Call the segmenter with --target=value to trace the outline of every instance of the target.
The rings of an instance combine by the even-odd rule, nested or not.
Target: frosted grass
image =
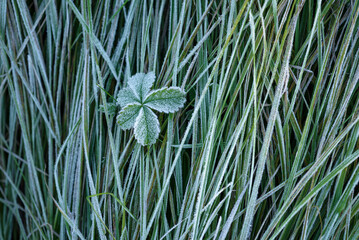
[[[271,239],[357,239],[359,222],[358,174],[359,96],[358,1],[285,0],[171,1],[159,0],[77,1],[0,1],[0,239]]]

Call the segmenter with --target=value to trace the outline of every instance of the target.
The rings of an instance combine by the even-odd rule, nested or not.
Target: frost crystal
[[[150,145],[155,143],[157,138],[158,138],[160,130],[158,118],[157,117],[152,110],[145,106],[140,110],[140,113],[136,119],[135,126],[134,130],[136,138],[140,144],[145,145]]]
[[[140,103],[140,100],[134,93],[130,88],[125,88],[121,90],[120,90],[118,95],[117,102],[122,108],[126,106],[127,105],[136,103]]]
[[[180,88],[176,87],[165,88],[167,87],[152,91],[151,91],[149,95],[147,97],[145,101],[145,105],[160,112],[171,113],[172,113],[179,110],[179,108],[183,107],[184,104],[186,100],[184,96],[185,94]]]
[[[171,113],[177,111],[182,107],[183,107],[186,100],[184,91],[177,87],[172,87],[168,88],[166,87],[149,92],[155,80],[155,76],[153,72],[147,74],[139,73],[129,78],[128,83],[129,87],[120,90],[118,95],[117,102],[122,108],[117,117],[117,122],[121,128],[125,130],[134,127],[134,131],[135,137],[140,144],[144,145],[150,145],[155,143],[159,135],[160,129],[159,122],[157,117],[151,108],[160,112]]]
[[[129,129],[133,127],[135,123],[137,117],[142,107],[138,104],[131,104],[129,105],[128,105],[122,109],[117,117],[117,122],[121,127],[123,129]]]
[[[152,72],[151,72],[147,74],[141,73],[136,74],[129,79],[128,82],[129,87],[130,87],[135,94],[141,101],[144,100],[147,94],[150,90],[155,80],[155,74]]]

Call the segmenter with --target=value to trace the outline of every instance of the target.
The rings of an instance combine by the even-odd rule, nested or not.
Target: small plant
[[[160,128],[158,119],[156,115],[151,109],[161,112],[168,113],[173,113],[179,110],[184,104],[186,100],[184,91],[177,87],[164,87],[160,89],[150,91],[151,88],[155,80],[155,76],[153,72],[145,74],[143,73],[139,73],[129,78],[128,83],[129,87],[120,90],[118,95],[117,102],[122,108],[117,117],[117,122],[123,130],[129,129],[134,127],[134,131],[135,137],[142,146],[154,144],[159,136]]]
[[[106,104],[107,108],[109,114],[112,115],[116,114],[118,110],[118,105],[116,101],[114,102],[109,102]],[[100,105],[99,108],[99,109],[101,112],[105,112],[105,108],[104,105]]]

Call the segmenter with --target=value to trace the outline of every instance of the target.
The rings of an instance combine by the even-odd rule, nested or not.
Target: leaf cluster
[[[122,108],[117,117],[117,122],[122,129],[126,130],[134,127],[134,131],[135,137],[142,146],[154,144],[159,136],[160,126],[158,119],[153,110],[166,113],[173,113],[179,110],[184,104],[186,100],[184,91],[177,87],[169,87],[171,88],[164,87],[160,89],[150,91],[151,88],[155,80],[155,74],[152,72],[146,74],[142,73],[138,73],[128,79],[128,87],[119,91],[117,102]]]

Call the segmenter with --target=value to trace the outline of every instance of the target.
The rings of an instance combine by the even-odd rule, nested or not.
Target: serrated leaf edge
[[[124,113],[128,108],[129,107],[135,105],[139,106],[140,108],[141,109],[137,112],[136,121],[137,121],[138,116],[143,107],[139,104],[135,104],[137,103],[133,104],[129,104],[127,105],[123,108],[122,109],[118,114],[116,118],[116,122],[120,127],[121,129],[126,130],[133,128],[135,124],[132,126],[128,127],[124,127],[120,124],[118,123],[118,119],[121,113]]]
[[[116,100],[117,105],[120,105],[121,107],[121,103],[119,101],[119,97],[120,99],[119,95],[121,94],[121,91],[129,90],[130,92],[133,96],[133,100],[134,100],[139,104],[141,104],[141,102],[139,98],[137,96],[132,89],[133,88],[127,87],[122,89],[121,89],[118,94]],[[130,105],[128,104],[124,106],[123,107],[123,108],[127,106],[128,105]]]
[[[143,102],[143,98],[146,98],[147,94],[151,91],[151,87],[152,88],[156,78],[155,74],[152,70],[151,72],[145,73],[137,73],[129,78],[128,77],[127,83],[134,94],[139,100]],[[137,92],[137,90],[133,84],[132,86],[132,82],[134,82],[136,78],[141,78],[140,83],[140,92]],[[144,93],[144,85],[145,81],[147,84],[148,80],[148,79],[152,79],[150,84],[147,90],[148,91]]]
[[[152,141],[146,144],[143,140],[143,139],[138,138],[138,137],[135,133],[135,137],[138,142],[139,143],[143,146],[151,145],[155,143],[156,143],[157,140],[159,136],[160,130],[158,118],[156,114],[150,108],[146,106],[147,109],[155,116],[156,122],[157,134],[152,140]],[[134,126],[134,131],[136,134],[136,129],[138,126],[140,118],[140,113],[142,110],[143,112],[145,107],[141,107],[141,108],[136,119]]]
[[[173,113],[177,111],[184,106],[184,104],[186,101],[185,96],[186,94],[187,93],[180,88],[178,87],[173,86],[175,87],[163,87],[159,89],[153,90],[151,91],[147,94],[143,104],[147,107],[151,109],[153,108],[149,106],[148,106],[146,101],[149,96],[157,92],[164,90],[168,90],[172,89],[179,90],[183,95],[184,100],[181,106],[179,106],[175,108],[173,108],[173,110],[168,111],[160,110],[155,109],[157,110],[155,111],[166,113]]]

